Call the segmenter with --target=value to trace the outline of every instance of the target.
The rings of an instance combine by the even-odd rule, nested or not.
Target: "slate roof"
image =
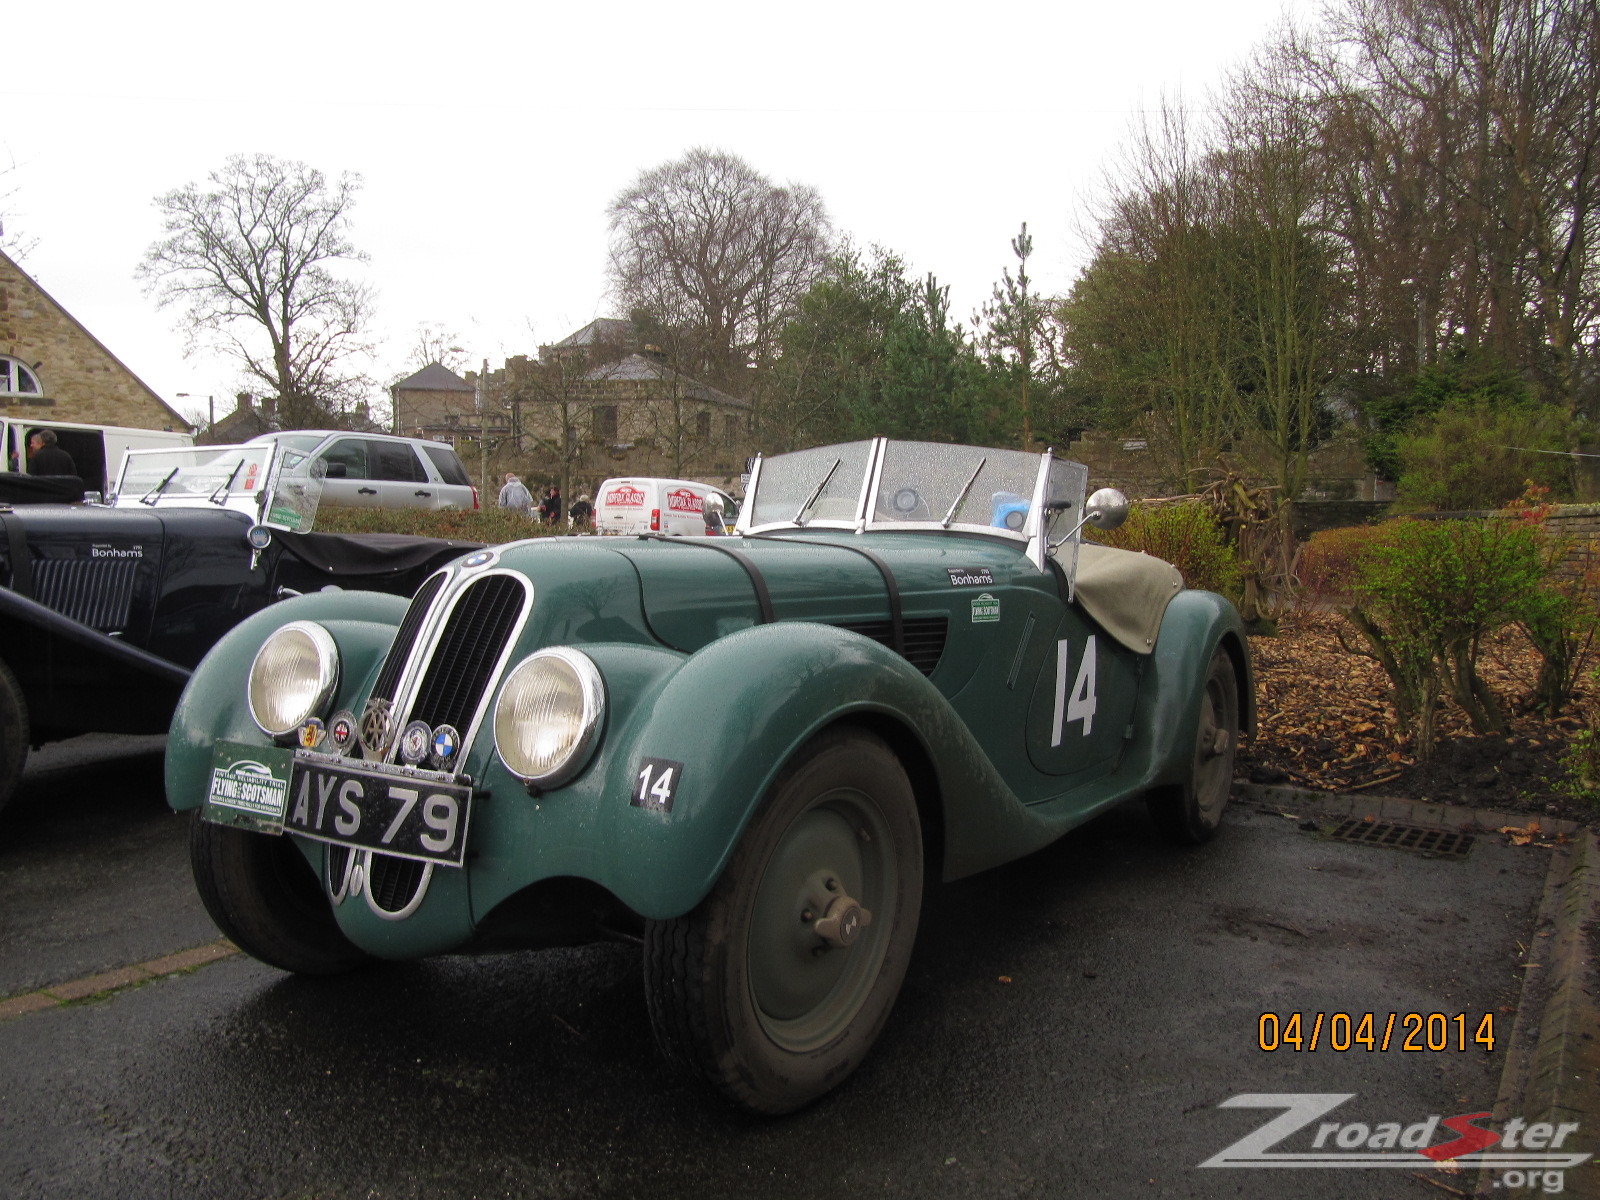
[[[551,349],[573,349],[600,344],[627,344],[633,340],[633,326],[631,321],[611,318],[597,318],[554,345]]]
[[[687,395],[700,400],[729,406],[745,408],[751,407],[749,401],[724,392],[674,371],[659,361],[639,354],[632,354],[616,362],[595,367],[584,374],[584,378],[591,381],[666,382],[675,378],[681,382]]]
[[[393,385],[394,390],[405,390],[473,393],[475,388],[448,369],[437,363],[432,363],[419,371]]]

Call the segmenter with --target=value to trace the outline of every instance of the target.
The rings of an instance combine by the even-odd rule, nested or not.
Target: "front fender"
[[[908,662],[865,637],[826,625],[782,621],[731,634],[688,656],[653,648],[616,645],[582,647],[602,669],[609,691],[627,706],[612,711],[598,758],[574,785],[535,798],[511,794],[522,790],[495,762],[493,796],[475,840],[473,903],[477,920],[530,880],[528,855],[538,856],[536,877],[575,874],[599,883],[644,917],[663,919],[687,913],[709,892],[764,794],[785,762],[819,730],[839,720],[863,717],[896,721],[920,737],[933,730],[971,742],[959,720],[936,689]],[[662,769],[672,770],[670,808],[662,800],[668,789],[636,799],[646,760],[656,760],[649,783],[659,783]]]
[[[178,702],[170,729],[164,766],[169,805],[179,811],[201,806],[208,790],[214,744],[219,740],[263,741],[264,736],[250,716],[246,693],[248,674],[257,651],[273,631],[294,620],[316,620],[327,626],[340,648],[341,679],[334,707],[347,706],[386,652],[410,602],[400,597],[372,592],[320,592],[281,601],[242,621],[213,646],[195,669]]]

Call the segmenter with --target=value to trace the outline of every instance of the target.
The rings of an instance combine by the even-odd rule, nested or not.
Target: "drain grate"
[[[1461,857],[1466,855],[1475,841],[1472,834],[1379,822],[1351,819],[1344,821],[1333,830],[1330,837],[1362,844],[1383,846],[1443,856]]]

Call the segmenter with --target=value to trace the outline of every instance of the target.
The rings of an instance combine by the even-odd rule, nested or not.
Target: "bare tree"
[[[301,163],[260,154],[233,156],[209,177],[209,187],[191,183],[155,199],[163,218],[164,236],[149,247],[138,273],[162,306],[181,305],[192,348],[203,337],[243,365],[248,374],[276,394],[280,413],[286,425],[316,425],[364,394],[369,382],[354,364],[372,350],[364,335],[370,308],[370,289],[335,272],[337,264],[367,261],[348,239],[348,215],[360,186],[360,177],[346,172],[331,184],[320,171]]]
[[[608,210],[611,231],[610,274],[613,289],[625,309],[644,309],[692,347],[692,356],[679,361],[683,369],[735,394],[748,394],[749,367],[766,368],[777,355],[777,333],[824,267],[832,229],[819,193],[807,185],[778,186],[735,155],[696,147],[683,158],[647,170],[614,198]]]
[[[457,332],[438,322],[420,322],[414,330],[404,363],[407,373],[423,369],[432,364],[439,364],[459,376],[471,365],[468,353],[460,344],[461,338]]]
[[[7,219],[11,214],[8,210],[11,202],[20,189],[15,187],[0,187],[0,249],[15,261],[20,261],[38,245],[38,239],[33,236],[18,233],[14,223],[11,228],[7,229]],[[17,165],[13,157],[7,166],[0,167],[0,179],[16,170]]]

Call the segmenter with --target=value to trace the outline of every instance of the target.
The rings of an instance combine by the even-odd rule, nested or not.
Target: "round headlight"
[[[256,654],[249,673],[248,698],[252,717],[262,730],[275,738],[292,733],[326,704],[338,683],[339,657],[333,637],[321,626],[307,620],[287,624],[272,634]]]
[[[585,766],[598,738],[604,707],[604,690],[599,671],[588,657],[570,648],[543,649],[521,663],[508,675],[493,713],[496,751],[509,770],[523,780],[545,787],[559,786]]]

